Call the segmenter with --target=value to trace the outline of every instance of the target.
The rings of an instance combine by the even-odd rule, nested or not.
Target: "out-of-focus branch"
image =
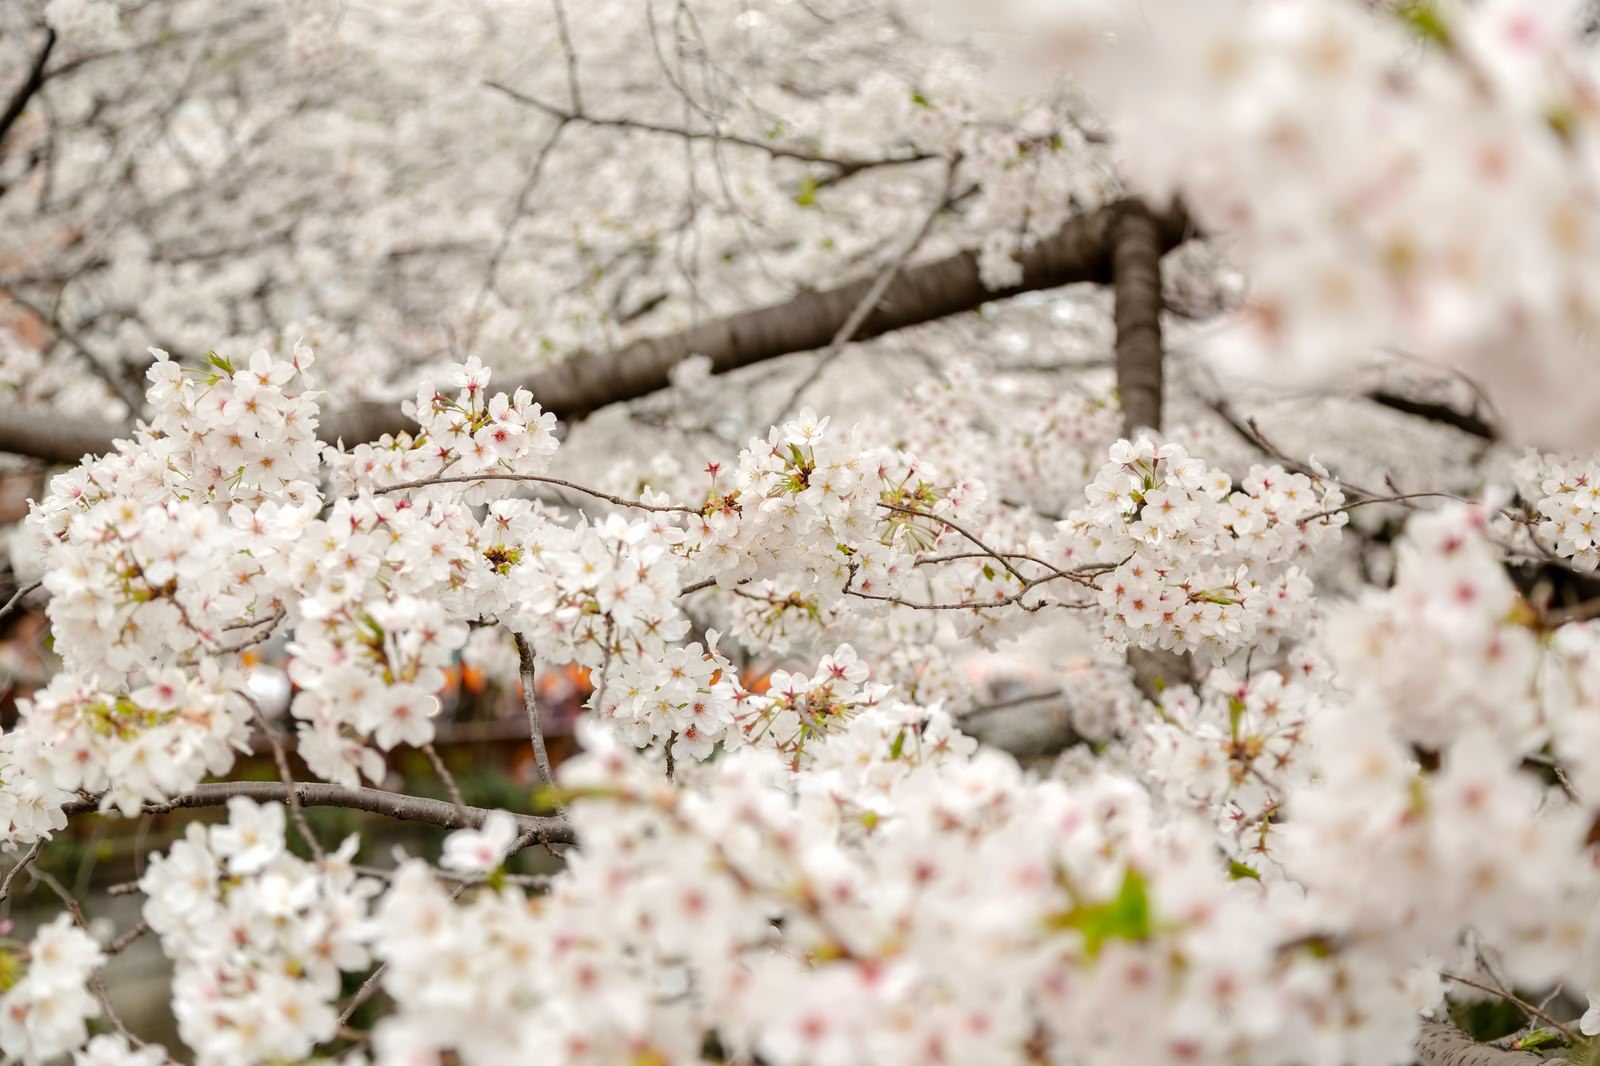
[[[291,788],[301,805],[348,808],[450,829],[480,828],[491,811],[470,806],[459,810],[449,802],[366,788],[349,788],[325,783],[298,782]],[[177,810],[225,805],[230,798],[241,796],[261,802],[287,802],[291,786],[275,781],[242,781],[204,784],[164,802],[145,804],[143,814],[164,814]],[[539,843],[575,843],[573,828],[565,819],[530,815],[513,815],[521,829]],[[63,809],[70,816],[96,811],[99,803],[92,798],[67,803]]]
[[[1378,390],[1366,394],[1367,399],[1382,406],[1450,426],[1470,435],[1491,441],[1498,439],[1498,433],[1493,425],[1475,413],[1463,412],[1446,404],[1421,401],[1396,393],[1384,390]]]
[[[844,349],[891,283],[924,240],[939,216],[950,206],[960,158],[959,154],[948,162],[944,181],[935,203],[916,232],[900,252],[883,270],[842,325],[806,376],[798,383],[771,422],[775,424],[781,422]]]
[[[693,141],[708,141],[734,145],[760,151],[772,157],[826,166],[835,169],[833,180],[869,169],[921,162],[940,157],[928,154],[919,154],[900,157],[837,157],[772,141],[762,141],[712,130],[698,130],[630,118],[594,116],[585,112],[580,107],[564,108],[516,90],[497,81],[488,80],[485,85],[521,103],[539,110],[563,123],[574,122],[590,126],[641,131]]]
[[[0,151],[4,146],[4,142],[10,129],[25,110],[29,102],[45,82],[45,68],[57,41],[56,31],[52,28],[46,30],[44,39],[27,76],[7,101],[5,108],[0,113]]]

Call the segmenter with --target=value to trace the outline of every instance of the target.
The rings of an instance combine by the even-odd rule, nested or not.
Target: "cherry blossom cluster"
[[[214,352],[206,369],[185,369],[158,350],[148,373],[152,416],[134,439],[53,479],[44,502],[35,504],[26,525],[40,546],[57,648],[69,667],[88,672],[129,671],[146,664],[222,654],[255,626],[266,626],[283,614],[289,553],[320,508],[316,394],[285,392],[292,383],[306,384],[313,353],[297,345],[288,362],[258,350],[242,370]]]
[[[166,1066],[170,1061],[164,1048],[159,1045],[145,1044],[135,1045],[130,1042],[129,1038],[120,1034],[101,1034],[94,1037],[81,1049],[73,1052],[73,1066]]]
[[[878,433],[886,439],[905,434],[909,451],[943,471],[980,471],[992,497],[1048,514],[1066,512],[1081,502],[1083,489],[1102,461],[1108,447],[1121,436],[1121,414],[1109,372],[1094,369],[1074,374],[1070,386],[1040,391],[1032,381],[1021,381],[957,361],[942,370],[941,380],[921,384],[905,399],[903,410]]]
[[[1252,644],[1272,649],[1284,637],[1298,634],[1307,620],[1312,581],[1294,562],[1337,540],[1345,522],[1343,491],[1322,471],[1288,473],[1280,467],[1254,467],[1235,491],[1227,474],[1190,457],[1182,445],[1119,441],[1086,491],[1088,506],[1072,513],[1059,525],[1060,535],[1051,557],[1061,564],[1103,563],[1113,568],[1098,581],[1098,604],[1105,614],[1107,636],[1121,643],[1218,654]]]
[[[147,898],[143,915],[176,965],[173,1000],[180,1033],[202,1066],[302,1059],[335,1035],[342,972],[358,972],[369,966],[369,903],[381,886],[374,880],[358,878],[348,863],[358,845],[355,836],[319,864],[299,860],[286,849],[284,807],[236,797],[228,801],[228,821],[208,827],[191,822],[184,838],[153,860],[139,883]]]
[[[866,444],[859,426],[844,439],[828,432],[829,420],[809,409],[742,449],[730,486],[721,480],[719,466],[710,469],[712,479],[701,521],[690,525],[684,544],[697,564],[690,574],[712,576],[722,589],[756,579],[784,577],[813,587],[819,606],[852,591],[869,595],[888,591],[909,568],[909,555],[949,535],[938,518],[953,518],[983,502],[983,485],[970,481],[948,486],[913,456]]]
[[[657,660],[671,644],[687,634],[690,624],[675,601],[683,585],[684,563],[674,550],[685,534],[673,523],[612,513],[600,520],[569,527],[557,525],[521,500],[495,504],[485,525],[486,554],[503,553],[504,593],[512,604],[499,615],[508,628],[526,637],[543,661],[580,663],[601,668],[607,661]]]
[[[519,388],[511,395],[487,392],[492,372],[475,356],[449,368],[448,385],[457,391],[453,399],[424,379],[408,409],[419,425],[416,434],[385,435],[372,444],[360,443],[349,451],[330,449],[325,456],[334,490],[342,495],[436,477],[467,478],[421,495],[479,503],[508,495],[516,489],[514,480],[471,482],[472,474],[509,476],[545,473],[558,448],[555,416],[541,409],[527,389]]]
[[[1590,572],[1600,565],[1600,464],[1595,457],[1569,457],[1547,456],[1531,450],[1513,467],[1520,493],[1532,509],[1534,519],[1533,532],[1539,546],[1558,557],[1567,560],[1578,571]]]
[[[232,679],[209,660],[193,675],[175,667],[153,672],[132,689],[108,692],[69,673],[57,674],[45,688],[18,703],[19,718],[16,729],[5,738],[10,770],[35,786],[41,803],[47,795],[57,802],[79,791],[98,796],[101,810],[116,809],[130,818],[146,803],[159,801],[190,789],[207,775],[229,771],[239,751],[248,751],[252,711],[245,699],[232,693]],[[4,842],[24,842],[30,838],[26,822],[15,815]],[[35,834],[42,815],[32,811]]]
[[[1314,914],[1289,886],[1229,876],[1206,831],[1182,819],[1160,819],[1142,788],[1105,774],[1073,786],[1026,776],[1008,759],[952,731],[947,716],[898,704],[866,710],[808,747],[809,766],[796,775],[783,752],[749,746],[699,768],[693,789],[677,788],[621,738],[593,723],[584,731],[585,754],[562,770],[583,850],[534,906],[512,887],[478,889],[458,906],[424,864],[408,864],[378,906],[376,948],[387,962],[383,984],[399,1008],[375,1033],[380,1063],[423,1052],[456,1052],[466,1064],[532,1057],[563,1063],[693,1058],[709,1031],[728,1055],[779,1063],[977,1061],[1127,1061],[1130,1055],[1193,1061],[1344,1061],[1364,1051],[1403,1059],[1417,1008],[1430,1003],[1427,986],[1407,987],[1405,970],[1344,954],[1315,938]],[[505,845],[491,842],[480,858],[490,863]]]
[[[1536,716],[1548,732],[1549,742],[1571,787],[1581,796],[1600,795],[1600,713],[1600,625],[1591,622],[1562,624],[1543,644],[1541,662],[1521,698],[1538,704],[1533,714],[1519,707],[1510,712],[1513,719]],[[1527,742],[1537,743],[1544,738],[1545,732],[1534,732]]]
[[[5,991],[0,996],[0,1049],[9,1061],[19,1061],[26,1066],[41,1066],[81,1046],[88,1039],[87,1022],[101,1013],[101,1004],[87,985],[106,958],[99,944],[66,913],[61,913],[41,928],[27,945],[25,965],[9,947],[0,946],[0,966],[3,970]]]
[[[1483,508],[1454,507],[1412,517],[1397,548],[1394,584],[1387,590],[1367,589],[1355,601],[1329,607],[1325,638],[1340,687],[1358,704],[1384,708],[1397,734],[1435,752],[1472,729],[1486,730],[1510,751],[1537,750],[1548,738],[1535,687],[1541,659],[1541,641],[1533,615],[1506,573],[1495,545],[1487,537],[1491,512]]]
[[[617,721],[620,734],[640,748],[653,746],[698,760],[707,759],[719,744],[727,750],[750,744],[778,751],[798,767],[807,756],[807,743],[840,730],[861,713],[880,704],[890,688],[886,685],[867,682],[868,669],[848,644],[821,658],[812,674],[780,670],[772,672],[765,691],[758,695],[741,686],[736,669],[717,649],[717,633],[711,631],[709,649],[695,643],[667,650],[660,658],[634,660],[608,678],[605,691],[597,694],[601,716]]]
[[[327,780],[355,787],[362,775],[374,781],[382,777],[383,759],[362,742],[369,738],[386,752],[401,743],[421,747],[431,742],[435,729],[433,718],[440,706],[435,693],[444,685],[444,667],[467,638],[467,625],[452,621],[439,603],[399,595],[391,599],[358,600],[342,603],[307,601],[307,617],[290,644],[290,675],[300,689],[289,710],[299,720],[300,752],[314,773]],[[313,609],[326,605],[326,615]]]
[[[15,732],[0,734],[0,849],[9,849],[19,844],[26,845],[48,838],[68,823],[62,808],[72,797],[51,784],[49,777],[29,770],[28,764],[38,759],[30,750],[33,745]]]
[[[1591,444],[1598,392],[1585,373],[1588,334],[1600,296],[1588,264],[1597,250],[1592,62],[1581,50],[1579,0],[1504,0],[1488,3],[1332,4],[1309,0],[1262,5],[1243,0],[1165,0],[1136,7],[1089,2],[1056,6],[1049,12],[1072,69],[1111,120],[1130,175],[1154,195],[1178,194],[1201,225],[1227,231],[1252,278],[1246,315],[1217,342],[1260,373],[1332,379],[1377,346],[1390,345],[1465,371],[1485,386],[1516,431],[1566,445]],[[1483,280],[1515,264],[1503,283],[1486,288]],[[1547,400],[1559,388],[1565,401],[1554,408]]]
[[[1537,778],[1517,767],[1519,755],[1482,727],[1462,733],[1444,752],[1439,770],[1425,774],[1388,719],[1392,705],[1380,708],[1357,704],[1319,717],[1314,723],[1315,779],[1290,797],[1277,858],[1316,903],[1331,928],[1394,960],[1432,958],[1449,963],[1468,928],[1489,946],[1508,979],[1530,988],[1567,980],[1590,982],[1598,948],[1591,916],[1599,888],[1588,861],[1577,861],[1591,815],[1551,795]]]
[[[1294,650],[1278,668],[1259,669],[1242,678],[1223,665],[1208,671],[1199,687],[1175,686],[1161,691],[1158,715],[1147,717],[1130,740],[1131,766],[1155,793],[1180,809],[1191,809],[1213,819],[1232,859],[1254,869],[1262,858],[1272,859],[1277,827],[1286,797],[1309,778],[1310,766],[1305,754],[1308,725],[1330,703],[1330,669],[1304,648]]]
[[[388,487],[442,475],[469,478],[475,474],[522,475],[544,470],[556,448],[552,416],[542,413],[527,393],[486,395],[489,373],[475,357],[450,369],[450,381],[459,390],[452,400],[425,381],[419,388],[415,409],[420,431],[345,450],[329,447],[324,454],[332,484],[340,493],[328,515],[310,524],[291,558],[301,617],[294,634],[292,676],[301,690],[290,709],[300,720],[301,754],[319,777],[351,786],[383,775],[383,759],[365,740],[386,751],[400,743],[423,746],[432,740],[444,667],[468,638],[467,622],[493,610],[478,597],[491,593],[513,560],[502,540],[480,548],[482,526],[470,503],[515,491],[511,480],[473,481],[387,492]]]

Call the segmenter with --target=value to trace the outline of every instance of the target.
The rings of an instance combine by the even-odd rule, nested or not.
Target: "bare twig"
[[[581,114],[584,109],[581,95],[577,52],[573,43],[565,10],[562,0],[550,0],[557,25],[558,37],[565,57],[570,103],[573,112]]]
[[[631,118],[598,116],[585,113],[579,108],[564,108],[519,91],[495,80],[485,80],[485,85],[519,102],[535,108],[563,122],[575,122],[594,127],[606,127],[653,133],[693,141],[711,141],[760,151],[772,157],[825,166],[835,169],[832,181],[873,168],[913,164],[940,157],[928,154],[880,158],[831,156],[806,149],[709,130],[703,131]]]
[[[104,950],[109,957],[120,953],[147,932],[149,932],[151,927],[146,920],[141,919],[137,924],[116,937],[108,943]]]
[[[459,815],[465,820],[467,808],[461,791],[457,782],[431,741],[422,748],[436,774],[445,786]]]
[[[236,693],[249,704],[258,725],[270,743],[279,777],[286,790],[290,815],[298,832],[315,858],[320,862],[325,858],[325,852],[309,826],[290,769],[285,748],[277,730],[268,722],[257,701],[250,695],[240,692]]]
[[[921,224],[900,252],[887,264],[833,337],[827,349],[821,353],[805,377],[795,387],[770,421],[773,426],[781,422],[847,346],[868,315],[880,302],[885,292],[926,237],[936,220],[950,204],[955,180],[961,157],[957,154],[949,160],[944,181],[933,206],[926,214]]]
[[[1578,1037],[1566,1025],[1536,1006],[1522,999],[1503,987],[1491,987],[1480,982],[1445,971],[1441,971],[1440,976],[1445,979],[1500,997],[1511,1003],[1530,1017],[1535,1017],[1559,1032],[1571,1043],[1577,1043]]]
[[[30,866],[37,859],[43,844],[43,839],[35,841],[29,849],[22,856],[7,872],[3,880],[0,880],[0,902],[4,902],[8,898],[14,880],[19,873]]]
[[[23,598],[43,586],[42,580],[37,580],[18,588],[0,609],[0,619],[7,617]]]

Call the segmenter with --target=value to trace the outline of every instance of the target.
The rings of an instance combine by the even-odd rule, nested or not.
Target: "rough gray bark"
[[[783,303],[727,316],[674,334],[640,340],[611,352],[576,355],[529,378],[504,387],[526,386],[545,409],[573,421],[610,404],[638,398],[667,387],[671,369],[690,355],[706,354],[718,374],[790,353],[824,349],[878,278],[874,276],[822,291],[802,293]],[[1130,216],[1138,239],[1127,237],[1145,255],[1153,240],[1157,256],[1189,238],[1188,222],[1180,207],[1158,214],[1119,203],[1073,218],[1052,235],[1020,254],[1023,281],[1002,290],[986,289],[979,276],[977,252],[971,250],[901,270],[853,335],[858,341],[974,309],[987,302],[1023,293],[1083,282],[1109,283],[1113,276],[1113,229]],[[113,437],[130,435],[132,428],[14,411],[0,413],[0,450],[70,464],[86,453],[108,451]],[[319,437],[354,445],[409,426],[394,404],[366,404],[325,413]]]
[[[1418,1061],[1424,1066],[1534,1066],[1555,1061],[1530,1052],[1504,1050],[1474,1041],[1454,1025],[1448,1023],[1425,1021],[1415,1044]]]

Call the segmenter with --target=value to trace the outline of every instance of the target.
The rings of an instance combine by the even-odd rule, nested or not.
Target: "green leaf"
[[[1239,728],[1240,722],[1246,710],[1246,705],[1243,700],[1236,696],[1229,696],[1229,718],[1231,738],[1236,742],[1239,737]]]
[[[1544,1045],[1561,1041],[1563,1037],[1554,1030],[1541,1027],[1533,1030],[1511,1044],[1511,1050],[1532,1050]]]
[[[799,206],[804,208],[816,206],[816,194],[818,187],[817,181],[812,177],[808,175],[803,180],[800,192],[794,198],[794,202]]]
[[[209,351],[206,358],[209,364],[227,374],[231,375],[236,372],[231,362],[214,351]]]
[[[1563,103],[1551,104],[1546,112],[1545,119],[1552,131],[1564,142],[1572,141],[1577,131],[1579,119],[1577,111],[1571,104]]]
[[[899,759],[903,751],[906,733],[902,728],[897,734],[892,745],[890,755],[891,759]]]
[[[981,570],[985,578],[992,581],[995,577],[995,572],[992,566],[986,563]]]
[[[1047,926],[1057,930],[1076,930],[1083,936],[1086,950],[1090,957],[1096,956],[1105,942],[1111,939],[1145,941],[1152,935],[1152,923],[1147,888],[1144,877],[1131,865],[1126,871],[1118,895],[1107,901],[1090,905],[1076,904],[1071,909],[1047,918]]]
[[[1452,43],[1450,31],[1434,0],[1408,0],[1397,9],[1398,17],[1418,35],[1443,47],[1449,48]]]
[[[0,950],[0,993],[7,991],[17,983],[25,973],[26,967],[17,953],[9,950]]]
[[[1251,879],[1261,881],[1261,874],[1251,867],[1237,860],[1229,860],[1228,872],[1230,880]]]
[[[914,105],[925,108],[931,108],[932,104],[928,97],[919,91],[913,91],[911,97],[911,101]]]
[[[575,787],[553,786],[540,789],[534,792],[531,798],[530,805],[535,812],[555,812],[577,800],[595,798],[615,798],[622,794],[617,789],[595,786]]]

